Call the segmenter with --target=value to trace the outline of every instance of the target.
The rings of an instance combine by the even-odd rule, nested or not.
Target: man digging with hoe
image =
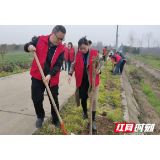
[[[31,42],[25,44],[24,49],[27,52],[31,52],[34,53],[35,51],[45,76],[45,79],[42,80],[42,77],[38,67],[35,58],[33,61],[30,72],[32,82],[31,89],[31,95],[35,109],[36,114],[37,116],[36,127],[39,128],[41,127],[45,116],[45,113],[43,108],[43,104],[44,96],[43,94],[45,89],[45,84],[43,83],[47,82],[49,85],[50,90],[58,110],[59,111],[58,91],[59,85],[58,87],[59,82],[60,70],[63,62],[64,52],[64,46],[62,45],[62,41],[64,40],[66,32],[66,30],[63,26],[59,25],[58,25],[53,28],[53,29],[51,34],[46,36],[40,36],[35,39]],[[52,123],[60,128],[61,128],[61,125],[59,121],[50,98],[49,99],[51,106]]]

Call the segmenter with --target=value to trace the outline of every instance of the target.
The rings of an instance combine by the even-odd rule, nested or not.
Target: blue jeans
[[[65,70],[67,69],[68,61],[67,63],[65,59]]]
[[[123,59],[119,59],[121,60],[117,63],[119,64],[116,64],[116,68],[114,74],[112,75],[116,75],[119,74],[119,70],[122,62],[123,62]]]
[[[71,59],[68,59],[68,73],[69,75],[70,68],[72,64],[73,63],[69,60]]]

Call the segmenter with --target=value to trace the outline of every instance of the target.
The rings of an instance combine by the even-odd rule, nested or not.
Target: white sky
[[[67,44],[70,40],[74,45],[77,45],[79,39],[84,36],[87,35],[87,39],[92,41],[93,42],[101,41],[106,45],[113,45],[116,40],[116,25],[64,25],[66,29],[66,34],[65,41]],[[31,37],[35,36],[34,35],[38,36],[42,35],[46,35],[50,34],[52,30],[55,25],[0,25],[0,44],[6,43],[9,44],[15,43],[18,44],[24,44],[30,41]],[[147,33],[152,32],[153,37],[152,39],[156,39],[160,42],[160,25],[120,25],[119,28],[119,45],[122,43],[126,45],[130,45],[128,43],[128,36],[131,30],[135,32],[135,37],[137,38],[141,38],[142,34],[146,34]],[[146,40],[143,46],[147,46]],[[151,46],[152,44],[152,40],[151,41]]]

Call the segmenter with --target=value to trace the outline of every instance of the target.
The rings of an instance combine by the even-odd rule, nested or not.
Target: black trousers
[[[126,60],[123,60],[122,64],[121,62],[120,70],[121,75],[122,74],[124,65],[126,62]]]
[[[106,57],[104,55],[103,57],[103,61],[106,61]]]
[[[87,72],[85,67],[84,69],[83,76],[81,86],[79,88],[79,93],[81,101],[81,103],[83,110],[84,113],[87,113],[87,104],[88,94],[89,84]]]
[[[30,79],[32,80],[31,91],[31,98],[32,98],[35,109],[35,111],[38,119],[39,118],[44,118],[45,116],[45,112],[43,107],[44,93],[45,87],[46,89],[45,85],[42,80],[38,80],[33,77]],[[59,89],[58,85],[52,86],[54,87],[50,87],[50,85],[49,85],[53,98],[57,107],[57,108],[59,112],[59,107],[58,94],[59,96],[58,92],[58,88]],[[55,111],[51,101],[50,98],[49,99],[51,106],[51,114],[53,118],[54,121],[58,121],[58,118]],[[48,92],[47,93],[48,95]]]

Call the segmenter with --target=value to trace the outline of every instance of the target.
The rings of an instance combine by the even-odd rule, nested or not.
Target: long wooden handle
[[[90,101],[90,135],[92,135],[92,113],[93,101],[93,97],[95,86],[95,79],[96,75],[95,70],[95,56],[93,56],[93,64],[92,68],[93,66],[92,75],[92,87]]]
[[[56,113],[61,125],[63,124],[61,123],[63,123],[58,110],[55,103],[52,95],[49,87],[47,82],[45,82],[46,90],[47,88],[48,93],[53,105],[56,112]],[[36,61],[39,69],[42,76],[43,81],[45,78],[45,76],[42,69],[37,56],[35,51],[34,54],[33,52]]]

